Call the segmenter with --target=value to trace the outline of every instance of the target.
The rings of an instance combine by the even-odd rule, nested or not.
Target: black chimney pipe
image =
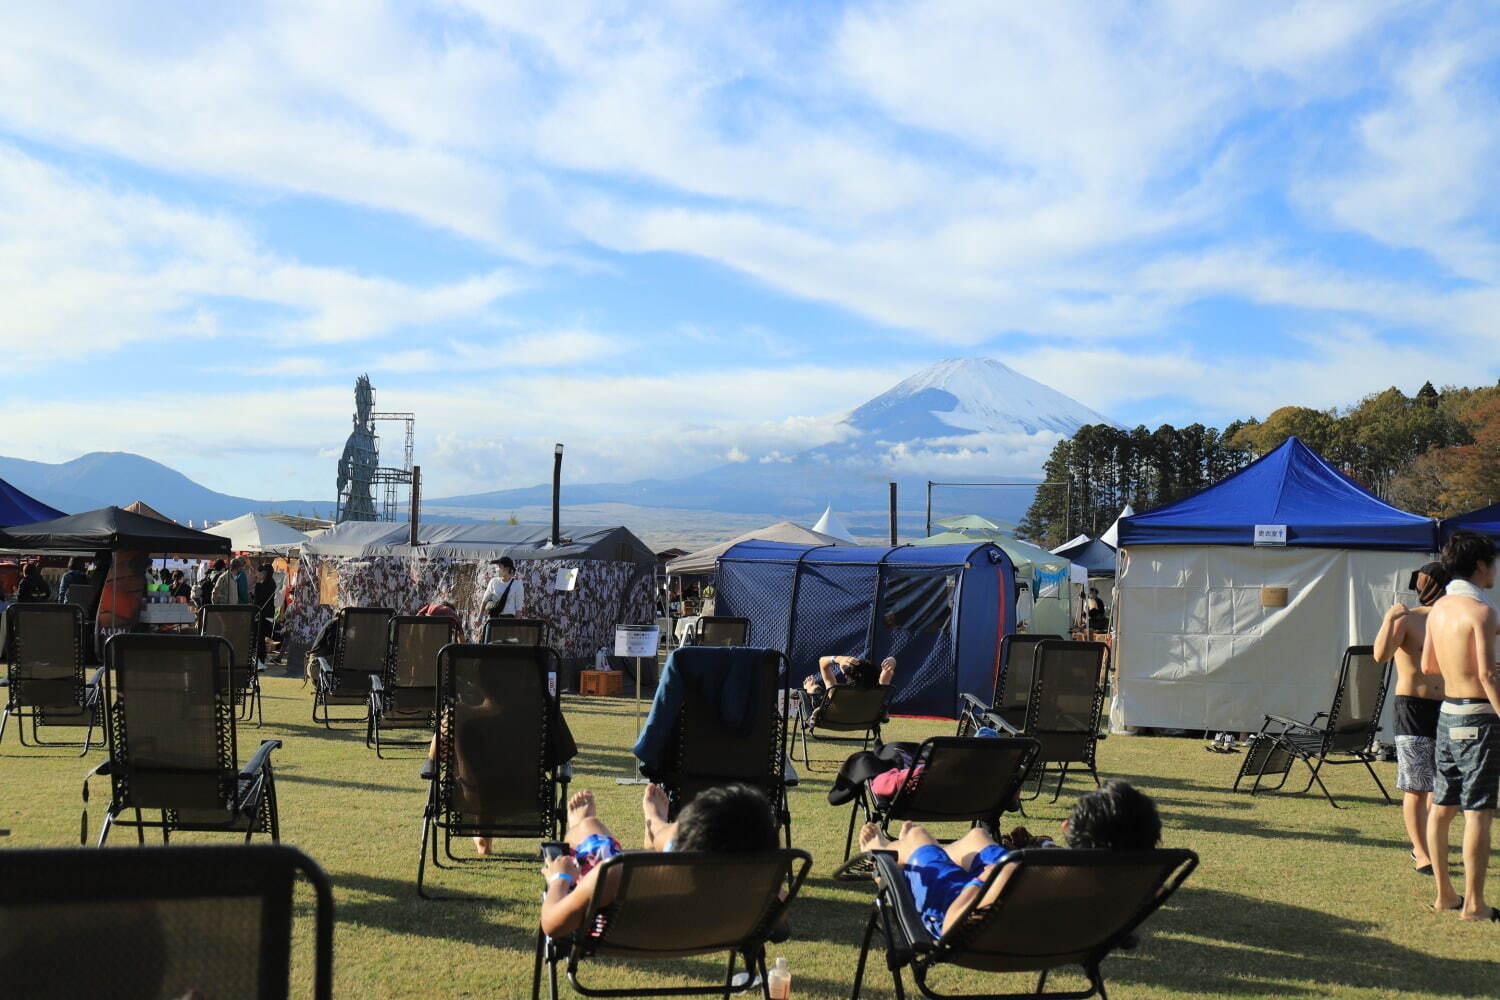
[[[409,545],[414,548],[419,544],[419,532],[421,489],[421,470],[419,465],[413,465],[412,470],[412,478],[409,511]]]
[[[552,512],[551,545],[556,548],[560,543],[560,490],[562,461],[564,445],[557,442],[554,451],[554,462],[552,500]]]
[[[889,525],[890,545],[894,547],[898,544],[897,504],[898,488],[898,483],[893,481],[889,483]]]

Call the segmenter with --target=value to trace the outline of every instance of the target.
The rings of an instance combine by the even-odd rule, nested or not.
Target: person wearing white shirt
[[[517,578],[514,562],[508,556],[492,561],[498,568],[498,576],[490,581],[486,587],[481,603],[482,612],[488,617],[505,616],[515,617],[520,615],[524,606],[524,584]]]

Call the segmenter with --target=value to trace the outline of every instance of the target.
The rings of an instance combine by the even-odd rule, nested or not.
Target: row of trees
[[[1165,424],[1153,432],[1142,426],[1129,431],[1109,425],[1088,425],[1056,445],[1046,465],[1046,479],[1071,482],[1071,508],[1062,492],[1040,491],[1020,529],[1026,536],[1054,546],[1064,540],[1066,531],[1099,533],[1128,502],[1141,512],[1172,502],[1216,482],[1295,435],[1376,494],[1404,509],[1440,518],[1500,501],[1500,387],[1435,389],[1429,381],[1412,397],[1394,388],[1370,395],[1349,408],[1325,410],[1296,406],[1281,407],[1262,420],[1236,421],[1220,431],[1197,424],[1179,429]]]

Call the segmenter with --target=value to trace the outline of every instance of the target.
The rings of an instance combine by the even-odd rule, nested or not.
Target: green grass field
[[[1315,794],[1231,795],[1227,790],[1241,757],[1207,754],[1196,741],[1114,737],[1100,745],[1100,774],[1130,780],[1156,797],[1166,825],[1165,843],[1198,851],[1203,863],[1171,905],[1149,924],[1140,950],[1105,963],[1113,997],[1468,997],[1500,995],[1500,926],[1460,924],[1451,914],[1431,914],[1432,883],[1410,872],[1397,807],[1385,805],[1361,767],[1333,768],[1327,781],[1346,809],[1335,811]],[[242,760],[267,736],[286,741],[274,757],[284,837],[322,863],[333,881],[337,900],[336,993],[348,997],[528,996],[540,886],[533,843],[511,842],[514,858],[435,873],[434,887],[459,900],[429,903],[416,897],[414,883],[425,786],[418,781],[419,752],[406,749],[400,759],[377,760],[356,731],[326,732],[309,721],[309,694],[296,679],[266,678],[266,728],[243,728],[238,741]],[[792,912],[793,939],[771,952],[788,956],[798,997],[847,997],[871,889],[829,878],[839,860],[848,813],[825,803],[829,778],[848,747],[824,743],[791,800],[797,845],[812,852],[816,866]],[[62,749],[22,749],[11,731],[0,749],[0,825],[11,829],[6,847],[77,844],[81,776],[101,755],[82,760]],[[629,846],[640,837],[639,788],[614,783],[632,767],[633,705],[627,700],[569,698],[564,706],[581,747],[574,786],[598,792],[601,814]],[[606,970],[606,985],[681,983],[685,975],[717,973],[716,958],[682,962],[663,970]],[[1088,779],[1070,780],[1058,804],[1032,803],[1025,823],[1034,831],[1053,831]],[[952,732],[947,723],[899,719],[886,732],[890,740]],[[892,996],[882,963],[867,978],[866,996]],[[90,836],[97,828],[108,785],[97,782]],[[123,850],[134,844],[134,832],[120,829],[110,839]],[[181,835],[182,842],[223,841],[223,837]],[[1395,768],[1377,765],[1390,788]],[[952,981],[955,990],[977,985],[973,979]]]

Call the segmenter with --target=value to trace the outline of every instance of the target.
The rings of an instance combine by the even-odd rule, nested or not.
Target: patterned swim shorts
[[[1461,807],[1464,811],[1494,810],[1500,797],[1500,717],[1492,713],[1469,715],[1452,714],[1445,709],[1439,717],[1436,763],[1438,774],[1433,800],[1435,805]]]
[[[1436,740],[1427,736],[1396,735],[1395,740],[1397,763],[1397,788],[1402,791],[1421,793],[1430,792],[1434,789]]]

